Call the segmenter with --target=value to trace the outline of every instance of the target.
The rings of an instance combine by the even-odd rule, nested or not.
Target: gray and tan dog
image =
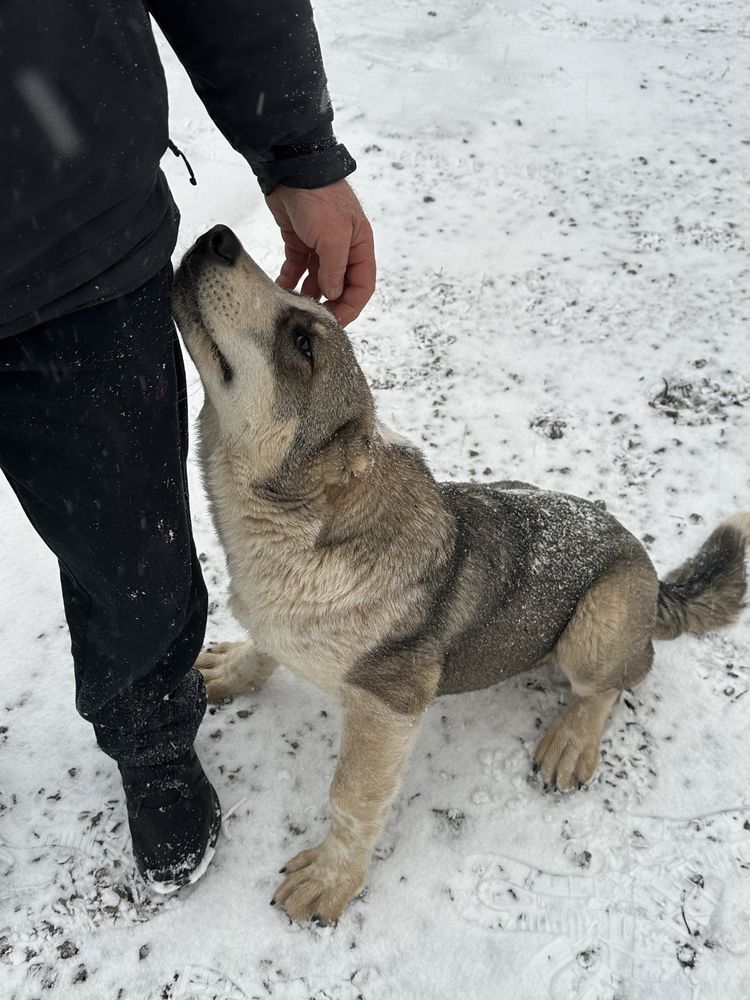
[[[219,225],[198,240],[177,270],[173,294],[175,316],[206,391],[200,423],[201,458],[213,516],[227,556],[234,612],[253,640],[222,644],[198,658],[212,700],[259,688],[280,662],[335,696],[343,709],[341,747],[331,789],[331,827],[322,843],[290,859],[275,899],[292,918],[333,922],[365,884],[370,857],[395,795],[424,710],[439,695],[486,687],[551,657],[568,677],[573,693],[570,704],[540,742],[534,757],[545,781],[564,790],[590,779],[596,767],[603,728],[622,691],[644,678],[653,660],[652,640],[712,629],[734,620],[745,594],[745,547],[750,535],[750,513],[736,514],[712,534],[696,556],[660,583],[642,544],[596,503],[514,482],[481,485],[435,482],[418,450],[376,423],[372,396],[345,334],[322,305],[279,288],[257,267],[230,229]]]

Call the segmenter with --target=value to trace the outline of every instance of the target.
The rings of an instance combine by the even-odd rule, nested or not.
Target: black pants
[[[185,465],[187,446],[186,378],[169,304],[169,267],[138,290],[113,301],[78,312],[0,342],[0,465],[35,529],[58,558],[75,670],[77,709],[94,726],[100,747],[120,764],[163,764],[190,748],[206,706],[203,680],[192,667],[205,633],[207,596],[191,535]]]

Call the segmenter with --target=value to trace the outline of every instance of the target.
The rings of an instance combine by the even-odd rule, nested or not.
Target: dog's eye
[[[311,362],[313,359],[311,344],[310,339],[303,329],[298,328],[293,332],[294,343],[297,350]]]

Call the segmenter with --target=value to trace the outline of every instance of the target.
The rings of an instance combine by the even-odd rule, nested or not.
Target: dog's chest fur
[[[321,526],[313,517],[290,516],[286,524],[282,513],[272,517],[250,512],[252,505],[237,502],[224,477],[218,484],[216,469],[206,477],[215,520],[227,557],[231,586],[231,605],[233,613],[248,630],[256,645],[303,677],[331,692],[338,690],[346,674],[364,650],[376,646],[390,634],[395,620],[403,611],[402,600],[373,592],[371,566],[354,564],[334,548],[317,548],[314,543]]]

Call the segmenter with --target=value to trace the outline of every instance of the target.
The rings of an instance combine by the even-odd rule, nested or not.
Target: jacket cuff
[[[334,139],[331,144],[312,143],[308,146],[300,145],[274,148],[271,152],[275,159],[265,161],[249,160],[250,165],[257,178],[263,194],[268,195],[280,184],[291,187],[310,189],[322,187],[338,181],[351,174],[356,168],[356,162],[345,147]]]

